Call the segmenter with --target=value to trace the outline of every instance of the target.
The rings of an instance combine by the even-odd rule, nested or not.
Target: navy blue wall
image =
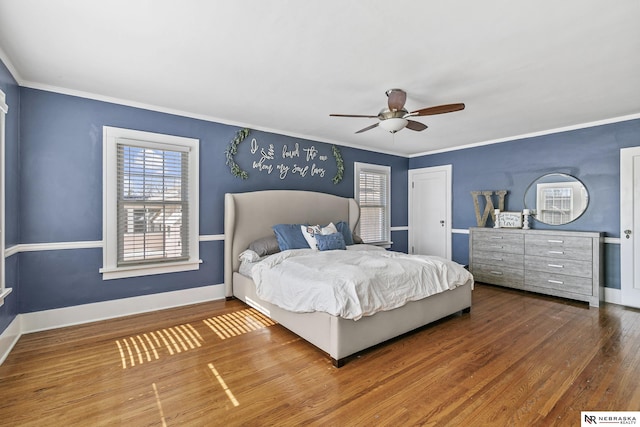
[[[21,201],[20,243],[52,243],[102,240],[102,126],[110,126],[196,138],[200,139],[200,235],[223,235],[224,193],[272,189],[303,189],[353,197],[353,161],[390,165],[392,169],[392,227],[407,226],[407,158],[344,147],[339,147],[345,164],[344,180],[337,185],[332,183],[336,168],[329,144],[293,138],[254,130],[242,143],[235,158],[238,164],[250,174],[247,181],[234,177],[225,163],[225,150],[239,128],[222,124],[27,88],[21,88],[20,157]],[[102,264],[102,249],[82,249],[24,252],[19,254],[21,289],[18,308],[21,313],[223,283],[223,241],[202,241],[200,245],[200,257],[204,261],[199,271],[104,281],[98,271]],[[297,142],[301,149],[313,146],[329,157],[324,178],[290,174],[281,180],[276,170],[271,174],[253,169],[253,161],[258,159],[251,151],[251,141],[254,137],[261,148],[274,144],[275,153],[281,153],[284,145],[293,148]],[[399,231],[391,237],[398,241],[392,249],[406,251],[406,231]]]
[[[578,220],[563,226],[549,226],[533,221],[533,228],[606,232],[606,237],[619,237],[620,231],[620,173],[619,168],[621,148],[640,145],[640,119],[617,123],[449,152],[411,158],[408,165],[412,169],[449,164],[453,165],[453,229],[466,229],[476,225],[475,214],[471,190],[508,190],[505,209],[517,211],[522,210],[524,193],[531,182],[542,174],[553,172],[563,172],[579,178],[588,189],[590,198],[588,209]],[[608,244],[605,250],[605,279],[608,287],[620,289],[619,256],[619,244]],[[468,235],[458,234],[453,238],[453,258],[464,265],[468,262]]]
[[[6,94],[6,102],[9,108],[5,124],[5,169],[4,173],[5,183],[5,242],[7,248],[19,243],[19,121],[20,101],[19,88],[17,83],[3,63],[0,60],[0,89]],[[0,332],[4,331],[18,313],[19,282],[18,277],[18,254],[5,258],[5,272],[6,286],[12,288],[12,293],[5,299],[4,304],[0,309]]]
[[[0,61],[0,88],[6,93],[9,106],[6,134],[6,248],[20,244],[69,242],[102,240],[102,126],[111,126],[190,137],[200,139],[200,235],[223,235],[223,193],[273,189],[299,189],[319,191],[353,197],[353,165],[355,161],[392,166],[392,227],[407,227],[407,170],[447,164],[453,164],[453,229],[466,229],[476,224],[471,191],[508,189],[506,210],[521,210],[524,192],[531,181],[544,173],[564,171],[584,181],[590,193],[589,209],[581,218],[561,229],[604,231],[609,237],[619,237],[619,148],[639,145],[640,120],[636,120],[409,159],[346,147],[340,147],[345,166],[344,180],[335,186],[331,181],[336,166],[329,161],[324,179],[289,175],[284,181],[274,174],[261,173],[251,167],[256,155],[250,154],[250,140],[255,137],[261,148],[273,144],[277,153],[285,146],[317,147],[324,155],[331,154],[331,145],[254,130],[242,144],[236,160],[251,175],[246,181],[232,176],[225,162],[224,151],[239,129],[232,126],[93,100],[20,87]],[[223,241],[200,242],[202,263],[200,271],[104,281],[98,271],[102,264],[102,249],[80,249],[21,252],[6,259],[7,285],[14,289],[0,309],[0,331],[4,330],[16,314],[223,283]],[[619,289],[619,247],[615,243],[606,246],[606,284]],[[453,234],[453,258],[466,265],[468,259],[468,235]],[[407,251],[407,231],[392,232],[393,250]],[[535,222],[533,228],[550,228]]]

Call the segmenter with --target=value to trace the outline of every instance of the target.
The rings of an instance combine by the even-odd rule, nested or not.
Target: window
[[[358,233],[365,243],[369,243],[387,245],[391,245],[390,232],[390,180],[391,168],[387,166],[383,166],[356,162],[354,165],[355,173],[355,198],[358,202],[360,206],[360,217]]]
[[[104,127],[104,220],[103,231],[105,243],[104,254],[103,279],[110,279],[199,269],[198,188],[199,140],[109,127]]]
[[[542,199],[541,207],[540,211],[541,221],[545,223],[555,225],[564,224],[570,221],[572,209],[573,209],[572,202],[573,197],[571,188],[566,187],[564,188],[549,188],[540,190],[540,196]]]

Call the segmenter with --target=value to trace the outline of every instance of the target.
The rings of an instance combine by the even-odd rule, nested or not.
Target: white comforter
[[[421,299],[468,283],[473,284],[473,276],[459,264],[439,257],[403,254],[384,250],[371,250],[372,246],[356,245],[344,250],[338,250],[321,252],[309,249],[287,250],[271,256],[256,264],[252,270],[258,296],[266,301],[293,312],[308,312],[319,311],[354,320],[381,311],[394,309],[410,301]]]

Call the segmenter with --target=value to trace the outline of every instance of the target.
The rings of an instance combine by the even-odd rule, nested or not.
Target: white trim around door
[[[409,170],[408,177],[409,199],[408,198],[409,232],[408,240],[409,246],[408,253],[420,253],[420,249],[416,251],[421,245],[418,229],[420,227],[435,227],[441,236],[440,241],[435,249],[429,252],[440,252],[440,256],[450,259],[452,258],[452,165],[438,166]],[[433,191],[429,197],[437,197],[438,200],[425,201],[419,198],[424,194],[417,194],[412,190],[416,189],[415,183],[418,178],[431,176],[437,178],[433,182],[444,182],[444,188],[436,189],[442,191]],[[433,206],[428,210],[422,207],[427,205]]]

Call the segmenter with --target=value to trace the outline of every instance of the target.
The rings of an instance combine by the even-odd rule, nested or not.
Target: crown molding
[[[13,64],[9,57],[4,50],[0,46],[0,59],[14,79],[15,79],[18,85],[23,86],[23,80],[18,72],[16,67]]]
[[[639,119],[640,119],[640,113],[633,114],[606,119],[573,125],[541,131],[518,135],[502,138],[479,142],[448,149],[435,150],[410,155],[407,157],[412,158],[448,152],[461,150],[500,143],[554,134],[604,125]]]

